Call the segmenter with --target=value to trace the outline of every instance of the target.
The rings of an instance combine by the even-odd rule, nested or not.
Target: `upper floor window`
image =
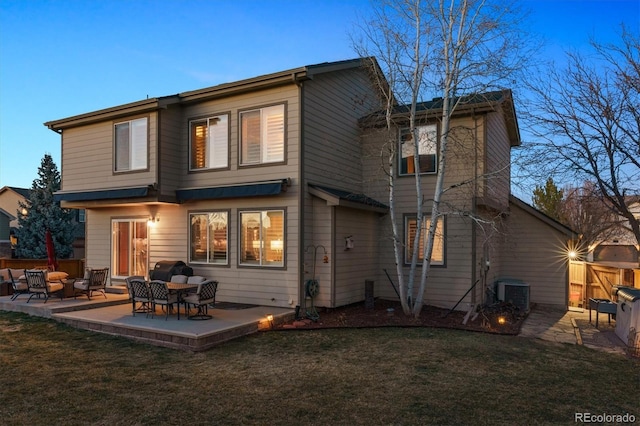
[[[419,173],[433,173],[436,171],[437,149],[437,125],[416,126],[416,133],[418,140],[418,161]],[[415,164],[414,160],[415,152],[415,145],[410,130],[406,128],[400,130],[399,147],[399,161],[400,159],[399,169],[400,175],[410,175],[415,173]]]
[[[440,216],[437,222],[435,232],[431,261],[432,265],[445,265],[444,228],[444,218]],[[417,221],[416,217],[405,217],[405,263],[409,264],[413,255],[414,241],[417,230]],[[431,221],[430,217],[424,217],[423,221],[418,250],[418,261],[422,263],[425,244],[427,240],[428,231]]]
[[[219,115],[199,120],[195,120],[190,123],[190,170],[221,168],[228,168],[228,144],[229,140],[228,115]]]
[[[284,210],[266,210],[264,211],[245,211],[240,213],[240,264],[244,265],[265,266],[284,266]]]
[[[247,165],[280,162],[284,161],[285,121],[285,106],[281,104],[254,110],[246,111],[240,113],[241,139],[241,156],[240,161],[241,165]]]
[[[115,124],[115,170],[116,172],[146,169],[148,166],[147,152],[148,140],[148,119],[146,117]]]
[[[224,211],[193,213],[189,215],[190,223],[190,263],[203,263],[223,265],[228,264],[228,212]]]

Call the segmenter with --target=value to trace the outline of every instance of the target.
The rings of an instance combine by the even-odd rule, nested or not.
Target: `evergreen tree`
[[[16,257],[23,258],[41,259],[47,257],[45,238],[47,229],[51,232],[53,240],[57,258],[69,258],[73,252],[72,244],[74,240],[76,227],[74,220],[74,211],[61,208],[59,202],[55,202],[52,194],[60,189],[61,177],[56,165],[49,154],[45,154],[38,170],[38,177],[33,182],[29,198],[25,203],[19,202],[18,219],[19,226],[16,232],[17,240],[16,251]]]
[[[536,186],[533,192],[533,203],[536,208],[552,218],[564,223],[561,212],[562,212],[562,206],[564,191],[558,188],[551,177],[549,177],[544,187]]]

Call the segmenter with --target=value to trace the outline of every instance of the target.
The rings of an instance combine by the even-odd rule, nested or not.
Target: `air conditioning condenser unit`
[[[503,279],[497,281],[497,296],[499,301],[515,304],[514,305],[523,312],[529,311],[530,299],[530,291],[529,284],[520,280],[512,279]]]

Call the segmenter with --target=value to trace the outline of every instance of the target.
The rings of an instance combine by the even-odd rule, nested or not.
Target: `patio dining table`
[[[170,292],[174,292],[177,294],[178,302],[178,312],[179,310],[179,306],[182,301],[183,303],[182,296],[183,294],[188,292],[193,289],[197,289],[198,284],[181,283],[167,282],[167,288]],[[187,307],[185,302],[185,315],[187,312]]]

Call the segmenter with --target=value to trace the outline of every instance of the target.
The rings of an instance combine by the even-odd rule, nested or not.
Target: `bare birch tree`
[[[392,234],[400,299],[405,314],[419,315],[423,305],[425,288],[429,273],[438,219],[444,214],[441,210],[442,195],[448,190],[444,185],[448,151],[452,136],[451,119],[463,96],[483,94],[487,90],[507,87],[509,81],[524,65],[528,57],[523,47],[531,44],[524,41],[520,25],[523,15],[513,2],[482,0],[380,0],[374,4],[373,15],[360,25],[361,34],[354,44],[360,56],[376,56],[389,85],[382,85],[387,132],[388,163],[386,167],[389,186],[389,199]],[[395,187],[397,156],[397,128],[394,119],[398,113],[396,102],[406,104],[401,118],[408,121],[414,152],[419,152],[419,139],[416,120],[418,102],[435,97],[442,98],[439,108],[440,131],[435,192],[426,195],[423,190],[423,176],[415,171],[416,214],[417,218],[416,233],[411,243],[413,247],[409,274],[406,280],[403,268],[404,242],[395,213]],[[418,256],[425,208],[430,208],[431,215],[418,278]],[[420,171],[419,155],[413,155],[414,170]]]
[[[622,27],[620,43],[604,45],[592,40],[593,55],[568,53],[566,67],[551,67],[543,80],[534,81],[530,86],[533,96],[532,109],[528,114],[536,140],[525,155],[537,159],[539,171],[548,175],[553,174],[566,181],[592,181],[612,211],[626,220],[640,246],[640,218],[633,213],[632,205],[638,201],[640,194],[640,36]]]

